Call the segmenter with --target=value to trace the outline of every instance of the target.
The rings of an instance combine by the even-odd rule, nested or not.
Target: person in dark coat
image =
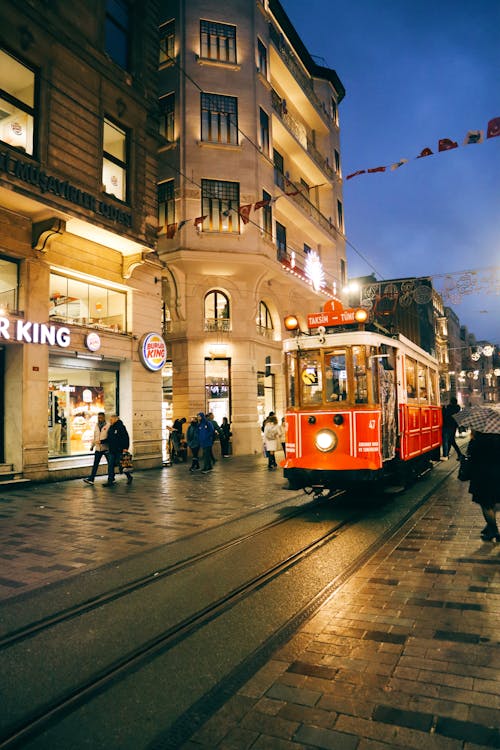
[[[500,434],[489,434],[477,432],[473,432],[468,448],[468,454],[470,465],[470,480],[469,491],[472,496],[472,501],[480,505],[486,524],[481,533],[483,541],[500,541],[500,535],[497,524],[495,504],[500,503]]]
[[[227,417],[223,417],[222,422],[219,428],[219,434],[220,438],[221,450],[222,457],[226,458],[229,457],[229,448],[230,440],[232,433],[230,428],[230,424]]]
[[[102,486],[112,486],[115,482],[115,466],[119,466],[121,454],[129,448],[130,442],[129,436],[126,428],[122,421],[118,415],[112,415],[110,419],[110,425],[107,436],[107,440],[109,453],[108,460],[108,481]],[[128,485],[132,482],[133,476],[129,471],[125,470]]]
[[[206,474],[212,471],[212,448],[215,436],[215,429],[212,421],[208,419],[206,415],[200,412],[198,415],[199,417],[199,443],[203,453],[203,464],[202,473]]]
[[[443,406],[442,413],[443,420],[442,429],[442,442],[443,458],[448,459],[451,447],[453,447],[457,454],[457,460],[460,460],[462,453],[456,441],[456,432],[458,427],[457,423],[453,417],[453,415],[460,412],[460,407],[455,397],[451,397],[449,405]]]
[[[199,460],[198,456],[199,456],[200,445],[199,438],[199,421],[198,417],[192,417],[186,434],[186,438],[187,444],[192,454],[192,463],[189,471],[193,472],[200,469]]]

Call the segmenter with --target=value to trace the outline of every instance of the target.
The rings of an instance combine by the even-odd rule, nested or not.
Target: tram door
[[[382,356],[378,359],[379,391],[379,395],[381,407],[382,431],[382,457],[383,461],[389,460],[394,458],[396,454],[397,438],[397,414],[396,391],[396,366],[395,351],[393,347],[383,346],[381,349]]]

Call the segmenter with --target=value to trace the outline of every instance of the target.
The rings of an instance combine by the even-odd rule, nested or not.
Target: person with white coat
[[[275,456],[275,452],[279,449],[280,443],[281,430],[275,415],[267,417],[264,428],[264,445],[268,461],[268,470],[272,470],[277,467]]]

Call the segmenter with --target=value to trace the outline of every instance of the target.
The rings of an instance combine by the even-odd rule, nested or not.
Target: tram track
[[[337,544],[344,534],[348,535],[361,520],[359,511],[312,535],[308,542],[294,549],[287,556],[278,556],[274,563],[265,566],[254,575],[248,575],[221,595],[215,596],[203,606],[198,607],[149,638],[143,639],[132,647],[122,648],[118,656],[109,653],[109,660],[86,674],[83,679],[66,680],[64,688],[41,700],[30,709],[5,722],[0,735],[0,749],[5,750],[21,747],[52,748],[50,733],[67,719],[71,722],[82,707],[101,702],[108,703],[114,692],[120,693],[120,683],[131,686],[141,683],[141,675],[151,670],[160,677],[171,669],[177,647],[186,654],[192,640],[202,641],[204,632],[214,628],[216,633],[225,628],[230,632],[234,624],[226,624],[225,618],[234,617],[237,610],[253,612],[255,605],[250,602],[268,589],[281,590],[291,586],[292,581],[301,580],[304,570],[315,570],[313,560],[325,550],[325,559],[331,559],[330,544]],[[43,648],[43,636],[50,632],[57,641],[58,628],[86,628],[86,619],[106,609],[112,610],[106,621],[115,621],[115,610],[125,598],[144,593],[152,583],[165,584],[175,577],[174,573],[193,575],[197,568],[213,564],[215,558],[241,552],[248,554],[259,538],[263,549],[269,546],[269,540],[279,531],[285,539],[289,536],[294,524],[302,524],[312,508],[308,506],[204,553],[184,560],[162,571],[162,576],[151,576],[108,593],[105,599],[86,603],[65,613],[58,613],[58,620],[36,623],[33,629],[10,634],[1,644],[6,654],[29,644],[28,654],[37,650],[37,639],[42,639],[39,645]],[[325,584],[309,596],[277,626],[273,624],[263,641],[268,646],[293,628],[324,600],[339,583],[341,572],[331,580],[326,570]],[[415,510],[427,500],[427,495],[402,514],[399,524],[393,525],[353,558],[352,562],[345,566],[344,575],[348,575],[404,524]],[[186,712],[176,707],[177,714],[163,719],[165,727],[171,723],[172,729],[165,747],[178,747],[179,732],[186,734]],[[193,695],[192,702],[201,716],[198,703],[216,687],[200,685],[202,696]],[[257,643],[244,658],[238,657],[237,663],[246,663],[258,653],[263,653],[262,646]],[[325,507],[326,503],[319,503],[314,506],[313,515]],[[294,570],[301,570],[291,579]],[[187,721],[192,728],[192,718]]]

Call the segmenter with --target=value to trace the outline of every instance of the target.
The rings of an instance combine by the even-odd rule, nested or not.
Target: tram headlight
[[[336,434],[332,431],[328,429],[321,429],[316,435],[315,440],[315,444],[317,449],[322,452],[329,452],[335,449],[337,442],[337,438]]]

